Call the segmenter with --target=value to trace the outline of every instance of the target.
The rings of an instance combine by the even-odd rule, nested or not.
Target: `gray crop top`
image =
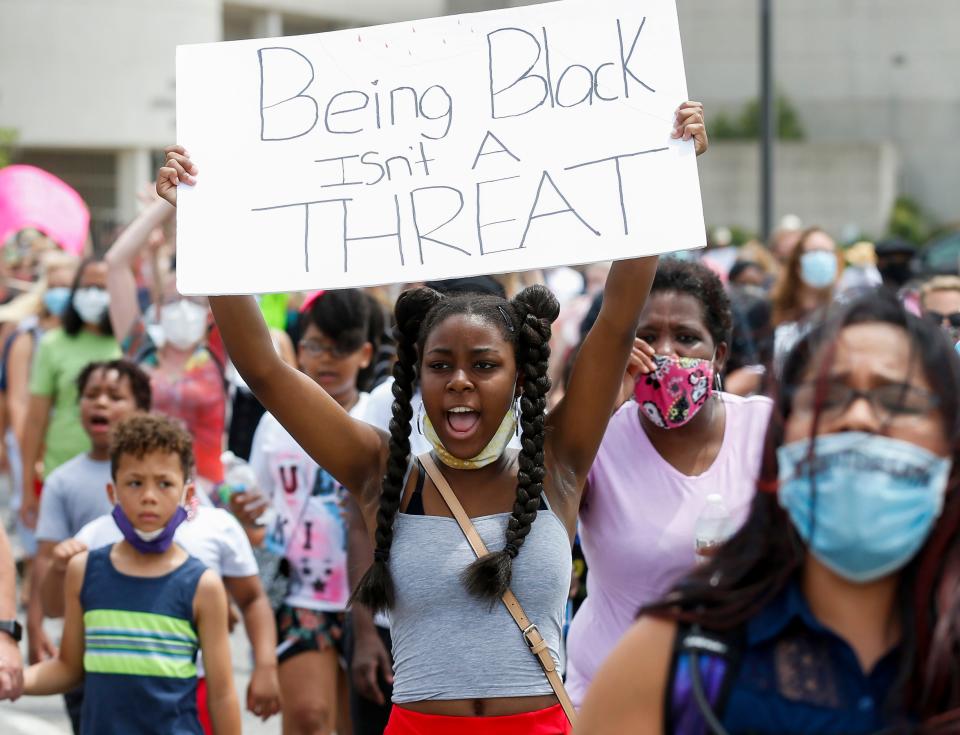
[[[394,666],[393,702],[551,695],[552,690],[536,658],[529,651],[514,620],[499,601],[493,607],[469,595],[458,577],[475,558],[455,519],[447,517],[397,513],[389,562],[397,596],[391,614]],[[572,566],[569,537],[563,523],[550,509],[540,512],[513,565],[512,589],[531,621],[536,623],[561,671],[564,665],[562,634]],[[509,512],[471,519],[489,549],[502,550]]]

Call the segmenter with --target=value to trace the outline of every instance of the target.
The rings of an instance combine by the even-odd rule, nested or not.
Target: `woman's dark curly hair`
[[[719,277],[701,262],[681,260],[673,257],[667,257],[660,260],[651,288],[651,295],[660,292],[675,292],[691,296],[701,304],[704,322],[716,346],[724,341],[729,343],[732,326],[732,318],[730,300]]]
[[[393,370],[393,417],[390,423],[389,457],[383,482],[377,521],[374,563],[361,580],[355,593],[356,600],[376,611],[392,608],[394,601],[394,587],[388,564],[393,537],[393,525],[402,497],[404,480],[410,459],[411,403],[424,345],[429,335],[440,323],[455,315],[479,316],[498,328],[504,338],[514,346],[522,388],[520,407],[521,444],[516,498],[507,528],[505,548],[477,560],[464,571],[462,579],[469,592],[492,603],[500,598],[511,582],[512,565],[536,517],[545,474],[544,445],[546,397],[551,385],[547,373],[551,327],[559,312],[558,302],[551,292],[542,286],[531,286],[511,300],[485,295],[460,295],[445,297],[432,289],[420,288],[404,292],[397,301],[395,335],[398,357]]]
[[[77,336],[84,327],[84,323],[73,303],[74,296],[81,287],[83,275],[89,266],[100,261],[95,258],[87,258],[78,267],[77,272],[71,287],[69,299],[62,315],[61,322],[64,332],[71,337]],[[108,310],[97,326],[99,333],[106,336],[114,336]]]

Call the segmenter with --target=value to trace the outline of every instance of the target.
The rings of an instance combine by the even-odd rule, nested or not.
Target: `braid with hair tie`
[[[359,582],[353,598],[375,612],[387,610],[394,605],[395,591],[389,567],[390,550],[393,539],[393,524],[402,499],[404,480],[409,462],[412,409],[411,402],[417,375],[417,342],[425,316],[443,297],[437,292],[426,287],[405,292],[398,299],[395,310],[397,326],[394,331],[398,358],[393,368],[394,382],[392,388],[394,399],[390,424],[389,453],[380,498],[375,536],[374,562]]]
[[[518,459],[519,465],[516,498],[506,531],[506,543],[502,551],[490,553],[472,563],[463,573],[462,580],[469,593],[495,604],[509,587],[512,579],[512,561],[518,554],[536,518],[546,472],[544,462],[545,419],[548,392],[551,386],[547,372],[550,353],[551,324],[558,316],[559,304],[551,292],[542,286],[532,286],[519,293],[510,303],[518,327],[517,356],[518,370],[523,375],[522,393],[520,401],[521,449]]]

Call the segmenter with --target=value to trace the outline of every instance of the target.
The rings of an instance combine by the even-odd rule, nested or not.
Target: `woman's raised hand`
[[[191,185],[195,185],[198,168],[191,160],[188,152],[180,144],[165,148],[166,161],[164,166],[160,168],[157,175],[156,188],[157,194],[175,207],[177,203],[177,187],[181,182]]]
[[[686,101],[677,109],[674,124],[674,130],[671,137],[684,140],[694,139],[696,155],[700,155],[706,151],[709,145],[704,116],[704,111],[702,103],[693,101]]]
[[[646,375],[655,371],[657,365],[654,361],[655,351],[653,347],[640,338],[635,338],[631,354],[621,387],[620,397],[617,403],[617,408],[633,396],[635,383],[641,375]]]

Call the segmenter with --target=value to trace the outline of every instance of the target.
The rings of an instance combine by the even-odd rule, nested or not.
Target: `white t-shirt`
[[[174,541],[188,553],[198,559],[207,567],[222,577],[250,577],[258,574],[258,567],[249,541],[239,522],[226,510],[201,506],[197,508],[194,518],[181,524],[175,532]],[[112,516],[104,515],[88,523],[76,534],[76,538],[84,543],[91,550],[120,542],[123,537]]]
[[[347,491],[327,472],[318,465],[271,414],[265,413],[254,435],[249,463],[256,476],[261,491],[272,501],[266,543],[267,547],[287,558],[291,570],[290,590],[285,602],[290,606],[320,611],[339,612],[347,609],[350,592],[347,563],[347,522],[344,505]],[[369,394],[363,393],[349,414],[355,418],[365,420]]]
[[[393,379],[391,376],[371,391],[366,413],[362,419],[385,432],[389,433],[389,425],[392,418],[392,408],[394,399],[392,393]],[[429,451],[433,448],[419,430],[418,421],[422,411],[422,402],[421,391],[417,389],[411,399],[412,414],[410,440],[412,456],[418,456]]]
[[[112,482],[109,460],[94,460],[85,452],[71,459],[53,471],[45,480],[42,493],[36,530],[37,540],[58,543],[72,536],[87,523],[110,511],[112,507],[106,492],[107,485]]]

